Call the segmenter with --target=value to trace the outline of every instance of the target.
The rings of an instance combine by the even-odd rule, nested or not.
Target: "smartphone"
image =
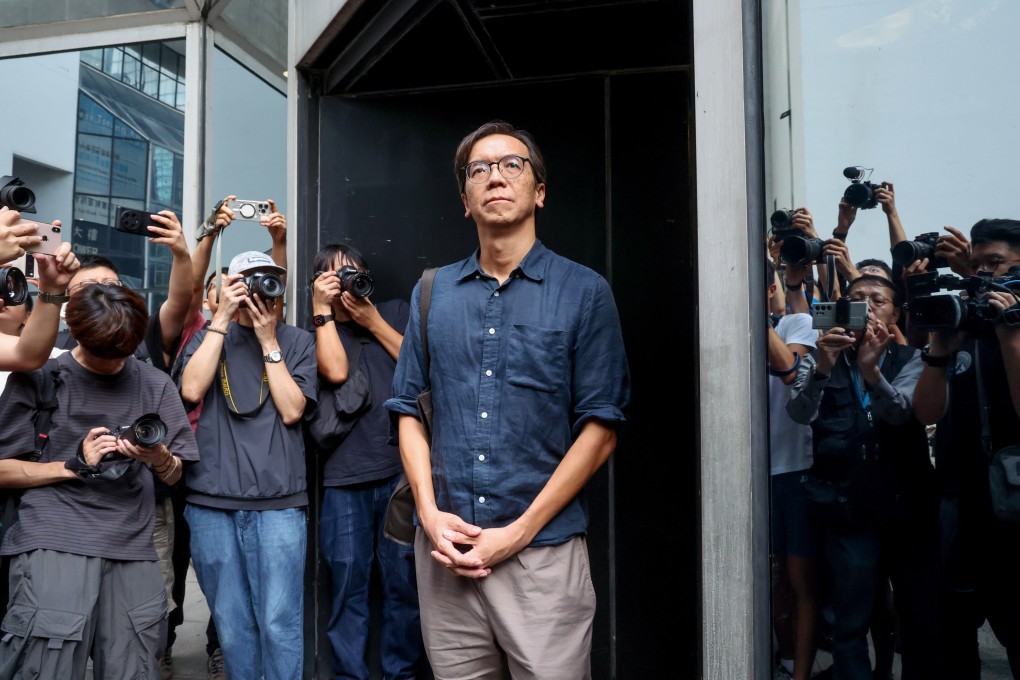
[[[35,278],[35,267],[36,263],[34,257],[30,254],[26,252],[24,255],[2,266],[14,267],[20,270],[26,278]]]
[[[153,220],[150,213],[146,211],[119,206],[116,212],[114,226],[116,230],[125,233],[149,237],[155,237],[154,233],[149,231],[147,227],[152,226],[162,227],[163,225]]]
[[[226,205],[234,212],[234,220],[261,221],[268,218],[271,213],[271,210],[268,201],[238,199],[238,200],[227,201]]]
[[[37,234],[42,237],[42,241],[36,245],[26,249],[27,252],[41,253],[54,255],[62,242],[62,227],[37,220],[26,220],[22,219],[17,223],[18,225],[31,224],[37,225]]]
[[[868,301],[852,301],[845,298],[834,302],[817,302],[811,307],[813,318],[812,325],[813,329],[826,330],[836,327],[841,327],[847,330],[862,330],[867,327],[868,315]]]

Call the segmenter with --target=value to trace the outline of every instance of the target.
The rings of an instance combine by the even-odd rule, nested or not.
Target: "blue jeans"
[[[370,589],[373,565],[377,565],[381,586],[381,605],[380,660],[384,678],[391,680],[414,678],[420,671],[424,656],[421,634],[413,547],[399,544],[382,535],[386,506],[397,479],[396,475],[383,480],[345,487],[326,487],[324,495],[320,524],[322,550],[332,576],[332,610],[327,633],[331,644],[335,679],[368,680],[370,667],[366,661],[370,623]]]
[[[184,511],[191,533],[191,555],[197,578],[214,620],[228,677],[241,679],[292,680],[302,677],[303,653],[303,611],[306,546],[306,512],[304,508],[257,511],[226,511],[189,504]]]

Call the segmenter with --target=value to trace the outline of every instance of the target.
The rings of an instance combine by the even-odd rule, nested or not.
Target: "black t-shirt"
[[[364,338],[370,340],[362,346],[358,369],[367,374],[371,387],[372,401],[370,409],[361,415],[352,431],[333,451],[328,452],[324,473],[324,486],[343,486],[385,479],[402,471],[399,448],[389,441],[390,416],[383,403],[391,396],[393,378],[396,362],[370,332],[353,322],[335,322],[345,350],[350,357],[353,348]],[[390,300],[376,305],[380,315],[392,327],[403,334],[409,319],[409,304],[403,300]]]
[[[133,460],[125,474],[117,480],[69,480],[23,490],[17,522],[4,534],[0,554],[12,555],[37,549],[49,549],[76,554],[122,560],[157,560],[153,545],[154,507],[153,473],[146,465]],[[94,427],[129,425],[145,413],[158,413],[169,429],[165,442],[171,452],[184,460],[198,460],[196,442],[177,390],[167,375],[142,362],[128,360],[121,371],[113,375],[100,375],[83,368],[69,351],[57,359],[60,372],[56,390],[57,408],[53,413],[46,449],[40,462],[66,461],[75,456],[81,439]],[[42,370],[11,374],[0,402],[0,458],[12,458],[34,449],[35,431],[33,420]]]

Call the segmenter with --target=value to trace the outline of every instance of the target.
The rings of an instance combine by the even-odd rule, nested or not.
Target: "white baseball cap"
[[[286,269],[276,264],[270,256],[260,251],[247,251],[234,256],[229,265],[228,270],[228,275],[243,273],[250,270],[260,268],[270,268],[279,273],[286,273]]]

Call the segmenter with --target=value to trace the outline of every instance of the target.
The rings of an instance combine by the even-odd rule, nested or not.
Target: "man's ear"
[[[471,213],[469,206],[468,208],[468,203],[467,198],[465,193],[461,193],[461,199],[465,209],[465,218],[471,218]]]
[[[546,188],[544,183],[541,183],[536,186],[536,195],[535,204],[536,208],[540,208],[544,207],[544,201],[546,193]]]

